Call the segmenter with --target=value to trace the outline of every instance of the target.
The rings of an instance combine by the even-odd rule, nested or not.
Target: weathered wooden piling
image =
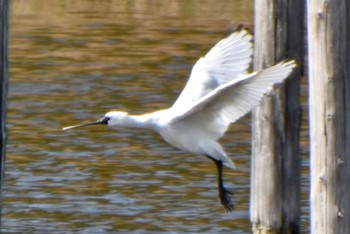
[[[310,139],[311,157],[310,161],[311,181],[310,197],[311,201],[311,233],[350,233],[350,188],[349,184],[350,178],[350,70],[350,2],[342,0],[323,1],[315,0],[307,0],[308,31],[309,73]]]
[[[4,167],[6,148],[6,141],[7,137],[6,132],[6,120],[7,98],[8,76],[8,56],[7,52],[8,30],[8,0],[0,0],[0,95],[1,93],[0,100],[0,143],[0,154],[1,152],[0,158],[0,198],[1,196],[2,183],[3,181]]]
[[[254,233],[299,233],[300,195],[300,175],[299,138],[299,130],[301,115],[301,109],[298,101],[300,90],[300,80],[303,57],[304,7],[304,2],[300,0],[291,1],[285,0],[274,1],[268,0],[255,0],[254,60],[253,65],[256,71],[273,65],[278,61],[288,58],[296,59],[299,66],[293,74],[287,81],[285,85],[274,89],[273,94],[266,96],[260,105],[253,111],[252,142],[251,202],[250,209],[250,216]]]

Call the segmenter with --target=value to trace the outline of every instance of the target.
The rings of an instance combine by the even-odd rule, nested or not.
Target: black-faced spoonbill
[[[96,125],[100,124],[118,127],[143,128],[150,129],[158,133],[169,144],[179,149],[198,155],[205,155],[215,163],[217,170],[218,191],[220,202],[228,212],[234,207],[231,198],[231,194],[224,186],[222,174],[223,170],[223,165],[229,168],[235,168],[233,161],[228,157],[217,140],[222,137],[228,128],[229,124],[234,122],[256,107],[264,94],[269,92],[275,83],[280,83],[286,79],[296,65],[294,61],[283,62],[258,72],[247,74],[247,70],[251,61],[252,53],[252,37],[245,29],[232,34],[218,42],[204,57],[200,58],[194,66],[189,79],[183,91],[171,108],[142,115],[130,115],[125,112],[113,111],[109,112],[102,118],[95,122],[62,128],[64,130],[91,125]]]

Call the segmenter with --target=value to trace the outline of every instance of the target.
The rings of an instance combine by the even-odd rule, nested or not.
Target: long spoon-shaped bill
[[[104,118],[98,120],[94,122],[88,123],[72,126],[65,127],[61,130],[64,131],[76,128],[85,127],[85,126],[98,125],[102,124],[107,125],[109,119],[108,117],[104,117]]]

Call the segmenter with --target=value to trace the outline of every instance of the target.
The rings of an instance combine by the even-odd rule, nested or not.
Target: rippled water
[[[61,127],[99,118],[110,109],[119,109],[136,114],[165,108],[172,104],[185,84],[192,64],[220,39],[227,28],[243,24],[251,28],[252,20],[252,2],[247,0],[165,1],[109,1],[77,0],[73,1],[13,0],[11,4],[10,33],[10,80],[8,124],[9,135],[5,182],[3,192],[2,230],[8,232],[54,232],[101,233],[112,232],[135,233],[174,233],[178,232],[207,233],[250,233],[249,215],[250,119],[246,118],[234,125],[222,141],[227,151],[239,167],[236,171],[225,171],[226,186],[234,192],[235,210],[226,214],[217,199],[215,167],[208,159],[181,152],[167,145],[156,135],[150,132],[113,130],[102,127],[91,127],[68,132],[60,132]]]

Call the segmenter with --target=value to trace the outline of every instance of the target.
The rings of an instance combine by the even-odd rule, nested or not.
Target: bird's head
[[[62,129],[64,131],[71,129],[76,128],[94,125],[101,125],[116,126],[120,125],[128,114],[126,112],[116,111],[111,111],[107,113],[101,118],[96,121],[88,123],[73,126],[69,126]]]
[[[126,116],[128,116],[128,113],[120,111],[111,111],[107,113],[106,113],[102,120],[106,121],[106,124],[109,126],[116,126],[121,125]]]

